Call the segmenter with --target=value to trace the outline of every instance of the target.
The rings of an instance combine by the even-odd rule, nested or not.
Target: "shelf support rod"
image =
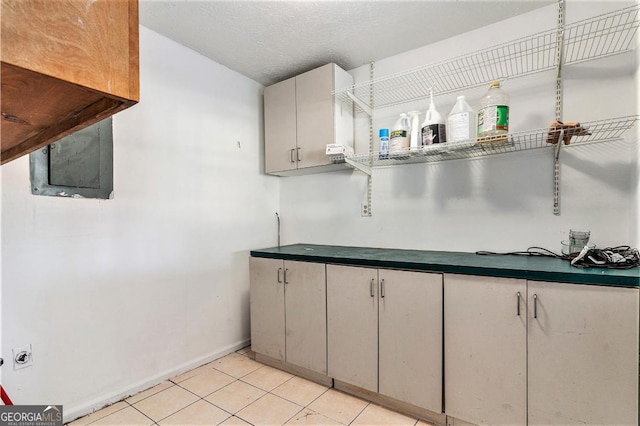
[[[369,171],[367,179],[367,194],[368,216],[372,217],[372,199],[373,177],[372,170],[373,166],[374,140],[373,117],[374,97],[373,85],[369,85],[369,94],[370,100],[369,105],[371,105],[369,116]],[[370,81],[373,81],[374,77],[374,72],[375,62],[371,61],[370,64]]]
[[[560,210],[560,194],[559,190],[560,184],[560,163],[559,159],[561,150],[564,143],[564,137],[565,133],[563,128],[560,132],[557,144],[555,148],[554,161],[554,214],[559,216]]]
[[[562,121],[563,93],[562,66],[564,59],[564,32],[565,10],[565,0],[558,0],[557,42],[556,47],[556,60],[557,64],[556,85],[555,116],[556,121]],[[561,131],[559,141],[555,151],[554,162],[554,215],[560,216],[560,168],[559,157],[564,131]]]
[[[371,176],[371,168],[367,166],[364,165],[358,161],[356,161],[352,160],[347,157],[345,157],[345,161],[354,168],[362,172],[368,176]],[[370,201],[368,199],[367,202],[369,206]]]
[[[351,92],[347,91],[348,92],[345,92],[349,98],[361,108],[369,117],[373,117],[373,112],[372,108],[371,108],[362,101]]]

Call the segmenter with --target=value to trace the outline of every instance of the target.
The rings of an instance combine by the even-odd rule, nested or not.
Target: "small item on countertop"
[[[637,248],[632,248],[629,246],[620,246],[601,249],[591,249],[585,246],[579,254],[574,254],[567,257],[571,258],[571,265],[584,268],[595,267],[614,269],[628,269],[640,266],[640,254]]]
[[[561,131],[564,130],[564,134],[563,139],[564,145],[569,145],[572,136],[582,136],[591,135],[587,128],[584,127],[577,122],[570,122],[564,123],[560,121],[555,121],[551,124],[547,138],[547,143],[557,144],[559,141]]]

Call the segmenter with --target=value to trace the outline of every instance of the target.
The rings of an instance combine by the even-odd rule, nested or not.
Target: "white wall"
[[[281,183],[281,209],[283,221],[283,243],[304,242],[343,245],[466,251],[487,250],[499,251],[523,250],[531,246],[541,246],[559,253],[561,240],[567,239],[570,227],[591,229],[592,242],[600,246],[624,244],[638,245],[638,189],[637,138],[632,131],[625,141],[572,148],[561,153],[561,216],[553,215],[553,155],[551,150],[539,150],[473,159],[375,169],[373,173],[373,218],[360,217],[360,202],[366,199],[366,178],[359,172],[323,174],[283,179]],[[637,114],[637,60],[627,55],[565,69],[564,121],[585,121]],[[447,59],[556,27],[557,8],[553,5],[530,13],[431,45],[375,62],[375,77]],[[504,82],[503,87],[511,96],[511,131],[545,128],[555,119],[555,73],[546,72]],[[566,22],[572,22],[629,5],[629,3],[568,1]],[[366,152],[368,148],[368,120],[361,114],[357,120],[356,152]],[[374,116],[374,131],[382,127],[391,127],[401,109],[378,110]],[[439,111],[446,116],[455,102],[456,94],[435,98]],[[369,65],[351,71],[357,83],[369,79]],[[464,92],[475,106],[487,88]],[[426,110],[427,103],[404,108]]]
[[[143,27],[140,33],[141,103],[114,116],[114,195],[112,200],[82,200],[30,195],[28,155],[2,166],[2,354],[8,362],[3,368],[2,383],[16,404],[64,404],[66,421],[155,383],[195,365],[214,359],[246,344],[249,338],[248,281],[248,250],[277,244],[275,219],[279,197],[278,179],[262,175],[262,86]],[[11,347],[32,343],[34,366],[14,372],[10,360]]]

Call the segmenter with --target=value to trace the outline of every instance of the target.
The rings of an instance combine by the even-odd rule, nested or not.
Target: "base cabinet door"
[[[444,303],[445,411],[447,415],[476,424],[501,425],[525,425],[527,421],[527,385],[526,294],[527,284],[525,280],[444,274]]]
[[[426,409],[438,413],[442,413],[442,304],[443,300],[442,275],[438,274],[379,269],[379,393]]]
[[[252,351],[280,360],[285,361],[285,338],[284,273],[284,264],[283,260],[250,257],[250,318]]]
[[[638,425],[639,289],[538,282],[528,281],[529,329],[528,394],[529,425],[595,424],[600,425]]]
[[[378,390],[378,306],[377,269],[334,265],[327,265],[327,318],[328,374],[335,379],[375,392]]]
[[[252,350],[258,353],[321,373],[326,375],[327,369],[326,354],[327,350],[326,337],[326,281],[325,264],[250,257],[250,315]]]
[[[286,361],[322,374],[327,374],[326,307],[326,289],[325,264],[303,262],[285,261],[286,280],[285,285],[286,339]]]

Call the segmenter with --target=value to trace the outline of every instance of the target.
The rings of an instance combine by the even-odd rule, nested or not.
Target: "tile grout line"
[[[367,403],[363,408],[354,418],[347,426],[350,425],[354,424],[353,423],[364,411],[371,403],[372,402],[367,402]]]
[[[129,403],[128,402],[126,403],[130,405],[129,406],[140,413],[145,417],[149,419],[152,423],[153,424],[158,424],[156,423],[158,422],[151,418],[143,412],[133,405]]]
[[[66,425],[72,425],[73,423],[78,421],[83,418],[91,416],[91,415],[99,412],[121,402],[126,402],[127,401],[121,400],[111,404],[107,405],[93,412],[67,423],[63,423]],[[96,418],[96,419],[86,424],[85,426],[88,426],[104,418],[121,411],[129,407],[124,407],[115,411],[114,412],[104,416]],[[129,406],[131,405],[127,403]]]
[[[326,388],[323,392],[306,405],[305,404],[304,408],[308,408],[312,403],[326,393],[330,388]],[[295,404],[298,405],[298,403],[287,398],[273,393],[272,391],[267,392],[273,395]],[[293,375],[293,377],[280,385],[273,389],[274,390],[296,377],[298,377],[302,378],[303,377]],[[311,382],[314,383],[316,382]],[[319,385],[322,386],[324,385]]]
[[[308,407],[302,407],[301,409],[288,419],[280,425],[283,426],[305,410]]]

